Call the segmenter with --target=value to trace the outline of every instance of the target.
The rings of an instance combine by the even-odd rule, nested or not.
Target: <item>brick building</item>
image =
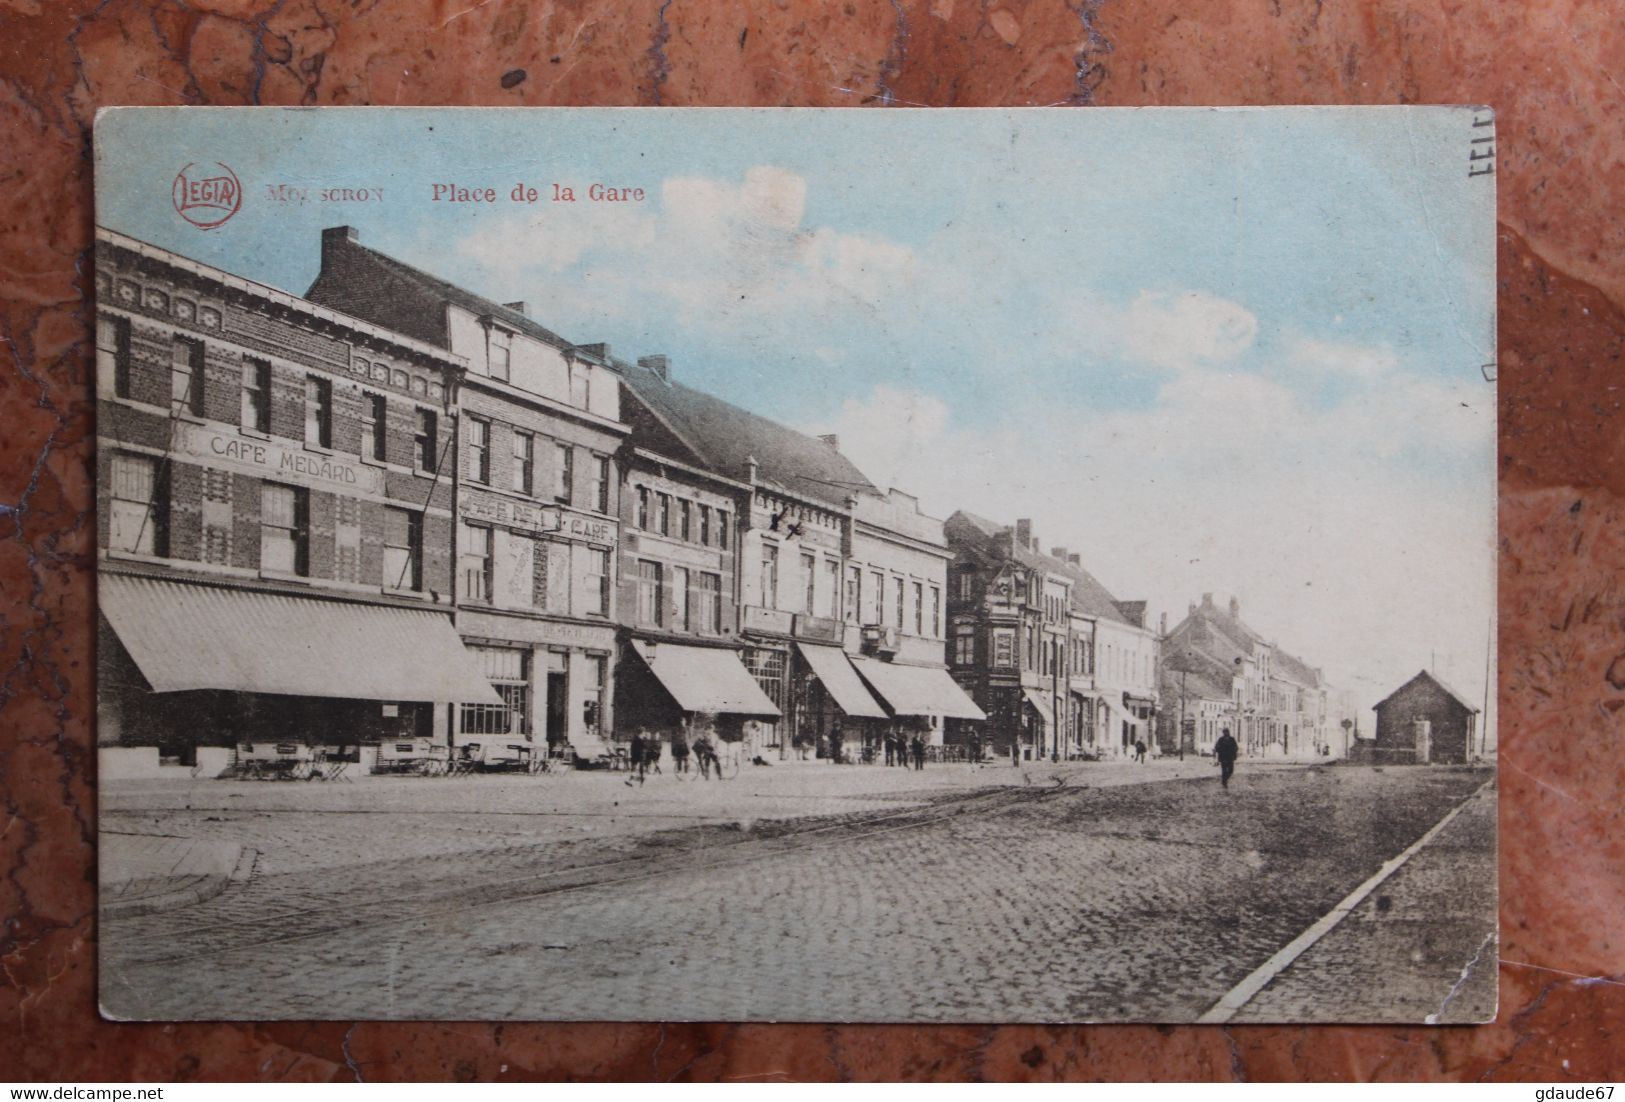
[[[320,273],[307,294],[310,299],[402,330],[468,364],[458,403],[461,436],[455,490],[457,553],[454,587],[457,629],[502,701],[500,707],[477,701],[460,702],[452,735],[463,756],[493,760],[540,748],[594,758],[604,751],[613,726],[613,677],[621,480],[617,457],[628,431],[620,416],[620,383],[602,347],[575,346],[530,318],[523,301],[498,304],[364,246],[350,226],[323,231]]]
[[[1377,715],[1375,741],[1365,752],[1379,763],[1464,764],[1475,756],[1474,742],[1479,710],[1430,672],[1424,669],[1374,707]]]
[[[101,228],[95,258],[100,581],[99,738],[104,745],[156,747],[163,755],[191,762],[198,748],[267,739],[334,744],[352,756],[361,744],[407,735],[445,739],[454,699],[493,699],[451,627],[455,395],[465,372],[464,360],[440,348]]]

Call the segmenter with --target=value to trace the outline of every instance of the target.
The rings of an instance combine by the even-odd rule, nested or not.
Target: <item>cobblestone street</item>
[[[1047,768],[784,770],[707,787],[659,776],[639,791],[600,775],[516,785],[477,779],[460,786],[139,785],[105,794],[104,828],[234,843],[260,851],[252,875],[194,906],[103,921],[104,1008],[113,1016],[168,1018],[523,1018],[909,1020],[1192,1020],[1486,783],[1489,770],[1259,767],[1245,763],[1230,791],[1220,790],[1209,762]],[[1238,1020],[1347,1020],[1375,1013],[1458,1021],[1494,1005],[1494,791],[1487,789],[1348,917],[1259,991]]]

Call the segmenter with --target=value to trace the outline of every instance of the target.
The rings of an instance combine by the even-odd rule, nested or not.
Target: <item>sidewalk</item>
[[[100,911],[104,917],[124,917],[155,913],[197,903],[221,893],[232,879],[246,880],[252,868],[254,851],[233,843],[178,836],[108,833],[99,834]]]

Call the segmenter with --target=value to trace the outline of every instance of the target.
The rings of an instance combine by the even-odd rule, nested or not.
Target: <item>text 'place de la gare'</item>
[[[493,302],[366,246],[349,226],[321,233],[319,277],[301,297],[102,228],[96,253],[100,596],[100,736],[108,776],[149,775],[178,764],[206,777],[260,770],[295,774],[620,765],[633,739],[657,757],[704,742],[736,760],[878,762],[903,745],[934,759],[1059,760],[1207,752],[1227,729],[1248,756],[1459,762],[1474,754],[1477,709],[1427,673],[1404,690],[1433,702],[1436,722],[1396,708],[1390,730],[1361,731],[1350,696],[1243,620],[1239,602],[1200,595],[1176,625],[1112,594],[1067,547],[1044,547],[1030,519],[926,515],[905,490],[877,486],[843,454],[835,436],[809,436],[683,384],[680,367],[658,353],[628,359],[553,332],[520,301]]]

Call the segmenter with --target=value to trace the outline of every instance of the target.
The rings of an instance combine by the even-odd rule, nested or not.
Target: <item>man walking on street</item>
[[[1238,754],[1239,746],[1226,727],[1214,746],[1214,754],[1220,765],[1221,771],[1221,784],[1226,790],[1234,770],[1234,764]]]
[[[911,746],[914,763],[915,770],[923,770],[925,754],[924,742],[919,735],[915,735],[912,740]]]

